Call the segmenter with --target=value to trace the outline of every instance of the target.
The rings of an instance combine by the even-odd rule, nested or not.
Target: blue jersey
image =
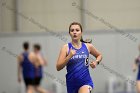
[[[140,80],[140,55],[136,60],[136,62],[138,65],[139,70],[138,71],[137,80]]]
[[[71,48],[75,50],[76,50],[76,54],[68,61],[67,66],[67,72],[66,77],[67,89],[68,93],[78,93],[79,88],[84,85],[88,85],[92,87],[93,89],[93,84],[89,71],[89,64],[88,66],[89,60],[88,61],[89,55],[89,53],[87,48],[85,44],[86,43],[82,43],[82,45],[80,49],[77,49],[73,47],[71,43],[68,43],[69,50],[69,52]]]
[[[40,67],[36,68],[35,72],[35,76],[38,77],[42,78],[43,75],[42,66],[38,66]]]
[[[22,71],[24,80],[26,78],[33,78],[31,79],[35,78],[35,70],[36,68],[35,67],[30,61],[28,57],[29,53],[27,52],[25,52],[21,55],[23,56],[23,60],[21,66],[22,64]]]
[[[42,66],[38,66],[40,67],[36,68],[35,76],[38,77],[42,78],[43,74],[43,67]],[[41,54],[40,52],[40,56],[44,56]]]

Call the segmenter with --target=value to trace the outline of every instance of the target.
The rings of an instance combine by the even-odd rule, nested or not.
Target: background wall
[[[17,55],[18,54],[22,52],[22,43],[25,41],[29,41],[31,44],[39,42],[42,46],[42,52],[45,57],[48,61],[48,67],[45,67],[44,70],[46,74],[44,74],[45,76],[42,82],[42,86],[46,88],[47,89],[51,89],[55,90],[55,87],[52,87],[52,83],[53,84],[57,83],[57,87],[61,87],[59,91],[65,90],[63,91],[66,93],[66,88],[63,83],[63,80],[65,83],[65,77],[66,71],[65,69],[61,70],[63,71],[57,72],[55,66],[59,53],[60,49],[62,45],[70,41],[70,38],[68,34],[64,33],[60,36],[67,39],[63,39],[57,36],[53,36],[49,34],[45,33],[21,33],[19,34],[1,34],[0,41],[0,60],[1,58],[0,67],[0,72],[1,74],[0,79],[1,77],[0,84],[0,93],[3,93],[3,91],[6,93],[17,93],[18,87],[19,86],[17,80],[17,64],[15,54]],[[100,50],[103,55],[103,59],[102,63],[110,69],[111,69],[126,77],[127,80],[129,75],[130,76],[131,76],[134,81],[137,74],[132,72],[132,67],[134,60],[134,59],[138,54],[137,46],[139,41],[135,42],[129,39],[128,38],[116,33],[111,33],[107,31],[107,33],[103,32],[105,31],[100,31],[103,33],[96,32],[84,33],[84,38],[90,38],[93,40],[92,44],[99,50]],[[122,82],[127,83],[125,79],[122,78],[114,73],[112,73],[102,65],[100,65],[94,70],[90,69],[90,72],[93,80],[95,84],[95,89],[93,90],[97,93],[105,93],[107,85],[108,84],[111,77],[115,77],[122,81]],[[130,33],[132,34],[139,38],[140,33]],[[59,93],[63,93],[63,92],[56,92]],[[130,85],[132,85],[131,82]]]
[[[6,0],[8,1],[4,0],[0,0],[0,32],[11,32],[16,31],[16,26],[17,28],[16,23],[16,13],[12,12],[10,12],[12,11],[5,7],[5,6],[9,7],[15,10],[16,10],[16,0]]]
[[[95,18],[93,15],[98,17],[100,19],[102,18],[111,24],[121,29],[139,29],[140,27],[140,20],[139,18],[140,14],[139,10],[140,10],[139,0],[114,0],[116,1],[108,0],[103,1],[95,0],[58,0],[40,0],[42,1],[34,0],[6,0],[1,0],[1,4],[0,9],[1,7],[1,13],[0,17],[2,20],[0,24],[2,25],[2,30],[0,31],[14,31],[16,30],[24,32],[30,32],[30,31],[34,32],[42,30],[28,20],[32,17],[34,19],[41,24],[55,31],[66,31],[68,27],[68,26],[71,22],[76,21],[81,22],[87,30],[96,30],[111,29]],[[2,4],[5,3],[7,4],[5,5],[13,9],[18,12],[15,13],[4,5]],[[73,5],[79,6],[83,9],[82,10],[78,9]],[[17,28],[19,29],[14,29]]]

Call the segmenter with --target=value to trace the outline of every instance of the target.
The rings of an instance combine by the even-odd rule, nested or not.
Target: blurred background
[[[16,56],[22,52],[22,43],[25,41],[29,41],[31,45],[35,43],[39,43],[42,47],[42,52],[44,56],[48,62],[48,66],[44,68],[44,77],[41,84],[44,88],[50,91],[50,93],[67,93],[66,91],[65,78],[66,70],[65,68],[59,72],[56,71],[56,62],[61,48],[63,44],[70,42],[71,39],[68,33],[68,29],[70,24],[74,21],[80,22],[82,25],[84,30],[83,35],[83,39],[92,39],[92,44],[102,53],[103,57],[102,64],[98,65],[97,69],[90,69],[91,76],[94,82],[95,87],[92,93],[136,93],[135,80],[136,80],[137,72],[133,74],[132,68],[134,61],[135,57],[139,54],[138,48],[138,44],[140,44],[140,0],[77,0],[0,0],[0,93],[25,93],[25,87],[23,83],[19,84],[17,80],[17,60]]]

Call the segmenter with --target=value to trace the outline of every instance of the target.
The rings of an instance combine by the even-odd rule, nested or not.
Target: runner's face
[[[82,35],[82,32],[79,25],[72,25],[70,29],[70,35],[73,41],[74,40],[80,40]]]

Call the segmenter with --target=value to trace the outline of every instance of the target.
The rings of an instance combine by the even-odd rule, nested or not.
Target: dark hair
[[[72,25],[79,25],[79,26],[81,30],[81,32],[83,32],[82,25],[80,23],[76,22],[72,22],[69,27],[69,32],[70,34],[70,29]],[[89,40],[83,40],[83,39],[82,35],[80,41],[86,43],[91,43],[93,41],[88,39]]]
[[[29,43],[28,42],[24,42],[23,44],[23,48],[26,50],[30,49],[29,48]]]
[[[41,50],[41,46],[38,44],[34,44],[34,46],[33,47],[38,50]]]

